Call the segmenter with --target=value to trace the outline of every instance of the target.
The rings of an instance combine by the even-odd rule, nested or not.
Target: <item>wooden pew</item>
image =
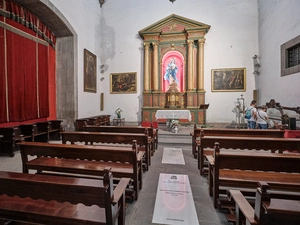
[[[222,187],[226,190],[229,188],[243,189],[250,189],[254,190],[257,186],[257,182],[263,180],[269,183],[270,187],[274,190],[287,191],[300,192],[300,154],[284,154],[247,151],[239,152],[220,151],[220,144],[216,142],[214,152],[214,158],[213,165],[210,165],[209,182],[209,193],[212,193],[213,197],[213,202],[215,207],[220,206],[222,201],[220,198],[220,193],[222,193]]]
[[[15,154],[15,151],[19,150],[19,148],[17,145],[17,143],[23,140],[25,139],[23,138],[30,138],[30,136],[24,136],[18,126],[14,127],[4,127],[0,128],[0,134],[3,136],[0,141],[0,154],[7,154],[11,156],[12,158]]]
[[[27,138],[23,138],[27,141],[30,141],[35,142],[33,141],[47,142],[49,139],[49,122],[47,121],[43,122],[39,122],[31,124],[23,124],[19,125],[21,132],[24,136],[29,137]]]
[[[300,200],[295,200],[272,197],[272,194],[267,190],[271,187],[265,182],[258,182],[259,187],[256,190],[254,207],[250,204],[244,195],[238,190],[229,190],[229,198],[234,200],[235,204],[236,225],[239,225],[243,223],[247,225],[266,225],[270,224],[275,225],[298,225],[300,216]]]
[[[78,131],[84,131],[84,126],[87,125],[94,125],[98,126],[103,125],[109,126],[110,124],[110,115],[100,115],[96,116],[92,116],[92,117],[76,119],[75,122],[75,130]]]
[[[84,126],[84,131],[89,132],[102,132],[121,133],[131,133],[148,134],[149,138],[149,143],[148,143],[151,147],[151,155],[153,155],[155,150],[154,143],[155,139],[154,132],[153,128],[146,128],[138,126],[99,126],[88,125]]]
[[[206,167],[204,166],[204,162],[205,158],[209,155],[213,155],[213,150],[215,142],[218,142],[223,149],[256,150],[262,150],[281,153],[286,150],[294,150],[300,152],[300,139],[292,138],[286,139],[288,138],[272,138],[250,137],[243,137],[209,136],[201,137],[200,144],[198,148],[198,167],[200,171],[200,175],[204,175]]]
[[[98,177],[103,176],[103,169],[109,166],[115,178],[120,178],[124,177],[132,179],[133,183],[133,189],[136,200],[138,197],[138,192],[142,187],[142,172],[141,157],[137,152],[136,140],[132,142],[132,147],[108,146],[93,146],[81,145],[59,144],[24,142],[19,143],[21,153],[23,173],[29,173],[29,170],[35,170],[39,173],[46,172],[52,172],[70,174],[78,174]],[[29,156],[36,156],[33,158],[29,159]]]
[[[69,141],[72,145],[73,144],[77,142],[83,142],[87,145],[89,144],[93,145],[94,143],[105,144],[132,144],[132,140],[136,140],[138,145],[146,146],[145,147],[145,170],[148,171],[150,164],[151,166],[151,162],[150,149],[151,147],[148,141],[148,135],[146,134],[113,133],[103,132],[61,132],[62,139],[62,143],[65,144]]]
[[[113,190],[112,184],[113,174],[106,169],[104,172],[104,180],[65,177],[41,175],[37,174],[29,174],[9,172],[0,172],[0,218],[4,220],[22,222],[26,222],[40,224],[76,224],[80,225],[85,224],[107,224],[112,225],[116,224],[125,225],[125,188],[129,182],[129,178],[122,178],[117,187]]]
[[[61,125],[62,121],[63,120],[51,120],[47,121],[49,122],[48,130],[49,134],[49,140],[59,140],[61,139],[60,132],[63,132],[64,131],[64,127]]]
[[[141,127],[149,128],[153,128],[154,138],[154,146],[155,150],[157,150],[158,144],[158,122],[148,122],[145,121],[141,122]]]
[[[285,130],[273,129],[268,129],[264,130],[260,129],[238,129],[216,128],[197,128],[196,123],[194,126],[194,130],[190,134],[192,137],[192,153],[195,159],[196,157],[197,159],[197,149],[200,144],[200,137],[203,136],[221,136],[240,137],[261,137],[280,138],[284,138]]]

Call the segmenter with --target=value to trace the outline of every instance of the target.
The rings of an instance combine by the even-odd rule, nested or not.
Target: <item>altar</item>
[[[162,119],[166,119],[166,124],[168,131],[174,131],[176,134],[178,131],[178,124],[180,119],[186,119],[190,121],[192,120],[191,114],[189,110],[157,110],[155,115],[155,119],[157,120]],[[178,120],[178,123],[172,123],[173,120]]]
[[[188,119],[190,121],[192,120],[190,111],[188,110],[157,110],[155,116],[156,120],[163,119],[168,119],[166,120],[174,119],[178,119],[176,120],[183,119]]]

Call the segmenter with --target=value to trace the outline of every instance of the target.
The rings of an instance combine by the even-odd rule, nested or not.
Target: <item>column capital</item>
[[[194,44],[194,40],[187,40],[188,45]]]
[[[150,46],[150,43],[144,42],[144,48],[148,50],[149,50]]]
[[[199,45],[200,44],[204,44],[206,39],[204,38],[202,38],[198,40]]]
[[[157,47],[158,46],[158,42],[152,42],[153,47]]]

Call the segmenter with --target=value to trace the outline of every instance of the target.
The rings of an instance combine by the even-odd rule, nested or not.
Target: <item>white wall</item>
[[[260,75],[256,77],[257,87],[260,93],[260,103],[263,104],[272,98],[279,102],[284,106],[293,107],[300,105],[300,89],[299,85],[300,81],[300,73],[292,74],[281,78],[280,55],[280,51],[281,45],[294,38],[300,35],[300,19],[299,14],[300,8],[300,4],[299,0],[276,0],[278,1],[270,0],[259,0],[258,6],[259,8],[259,54],[261,67],[260,68]]]
[[[252,91],[256,89],[253,71],[253,64],[252,57],[258,53],[258,21],[257,2],[252,0],[176,0],[173,4],[167,0],[131,0],[127,1],[121,0],[107,0],[101,9],[98,0],[90,0],[86,1],[78,0],[50,0],[59,9],[74,28],[78,34],[78,79],[79,91],[78,102],[79,110],[78,117],[85,117],[100,114],[112,114],[118,107],[122,108],[126,121],[140,121],[141,96],[143,89],[143,54],[142,41],[138,34],[138,31],[170,15],[175,14],[210,25],[211,29],[206,36],[205,53],[205,79],[206,103],[210,103],[207,118],[207,122],[222,122],[229,123],[235,119],[235,114],[231,112],[234,107],[234,101],[243,93],[247,104],[252,100]],[[246,92],[211,92],[211,70],[220,68],[246,68],[247,83]],[[138,87],[137,94],[110,94],[109,82],[111,73],[118,73],[121,72],[138,72]],[[83,51],[84,47],[98,56],[97,94],[83,92]],[[99,96],[102,91],[104,95],[104,111],[100,112],[99,108],[100,101]],[[101,75],[99,66],[105,64],[105,72]],[[105,77],[103,81],[99,81],[101,77]]]

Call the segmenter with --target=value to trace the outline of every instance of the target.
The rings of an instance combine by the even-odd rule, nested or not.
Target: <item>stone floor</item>
[[[198,219],[200,225],[233,225],[227,222],[224,214],[213,207],[212,200],[208,193],[208,186],[206,177],[200,176],[197,167],[197,161],[192,157],[191,150],[191,138],[190,133],[194,128],[191,126],[180,126],[177,134],[169,132],[163,127],[159,127],[159,137],[158,148],[152,158],[152,163],[148,171],[143,173],[143,188],[140,192],[139,199],[128,206],[126,216],[126,225],[148,225],[152,224],[152,218],[154,210],[158,181],[160,173],[183,174],[188,175],[197,213]],[[185,162],[186,165],[161,164],[164,147],[173,148],[182,148]],[[20,153],[16,152],[15,157],[12,158],[7,156],[0,156],[0,170],[21,172],[21,160]]]

